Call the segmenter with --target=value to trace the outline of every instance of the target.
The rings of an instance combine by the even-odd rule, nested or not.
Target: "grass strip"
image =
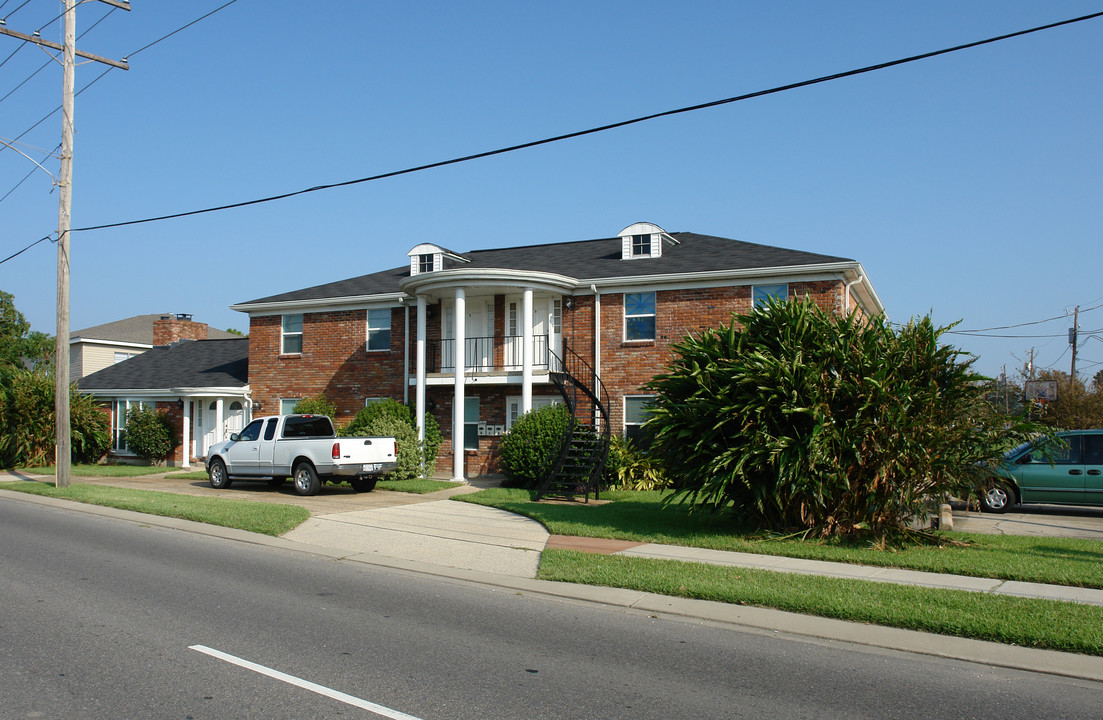
[[[382,479],[377,483],[377,488],[385,490],[418,494],[426,494],[460,486],[464,483],[420,478],[393,481]]]
[[[543,552],[537,577],[542,579],[630,589],[672,596],[765,607],[818,616],[1031,647],[1103,656],[1103,607],[1054,601],[846,579],[801,575],[668,560],[592,554],[573,550],[549,549]]]
[[[178,518],[276,536],[286,533],[309,518],[309,512],[301,506],[212,497],[190,496],[167,492],[125,489],[107,486],[75,483],[67,488],[57,488],[49,483],[29,481],[4,483],[0,488],[10,490],[162,516]]]
[[[72,466],[71,473],[73,477],[132,477],[165,473],[170,472],[173,468],[163,467],[132,465],[115,465],[77,464]],[[31,467],[17,468],[15,472],[31,475],[56,475],[56,466],[44,466],[42,467]]]
[[[962,575],[1103,589],[1103,543],[1090,539],[940,533],[945,542],[938,545],[913,545],[885,548],[827,540],[805,540],[772,536],[738,527],[730,518],[679,504],[663,504],[660,492],[609,491],[601,495],[604,504],[534,502],[529,490],[494,488],[452,498],[515,512],[541,522],[552,534],[625,540],[897,568]]]

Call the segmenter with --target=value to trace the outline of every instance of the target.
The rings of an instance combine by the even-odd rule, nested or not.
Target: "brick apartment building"
[[[811,297],[819,306],[837,313],[880,314],[885,310],[859,261],[686,232],[669,233],[651,223],[635,223],[610,238],[458,253],[430,243],[414,247],[405,266],[231,305],[249,315],[247,415],[286,413],[298,400],[322,393],[338,407],[338,422],[346,422],[367,403],[384,396],[415,405],[419,417],[431,411],[445,433],[437,468],[457,479],[495,472],[500,438],[528,409],[559,401],[550,376],[568,354],[586,363],[608,391],[608,421],[615,432],[631,434],[641,422],[649,396],[642,386],[665,368],[671,357],[670,345],[695,332],[730,321],[732,312],[742,312],[770,297]]]

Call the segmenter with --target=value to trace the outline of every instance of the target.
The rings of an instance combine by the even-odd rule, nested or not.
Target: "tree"
[[[39,466],[53,463],[55,458],[55,380],[52,370],[46,366],[32,370],[16,368],[0,378],[0,467]],[[70,386],[70,416],[72,460],[78,462],[97,462],[110,448],[110,418],[95,402],[92,397],[79,392],[74,384]]]
[[[16,307],[14,301],[14,295],[0,290],[0,375],[16,368],[22,368],[48,360],[51,353],[52,338],[42,332],[31,331],[30,324]]]
[[[1057,398],[1032,410],[1033,417],[1050,427],[1065,430],[1103,427],[1103,389],[1097,381],[1089,388],[1084,380],[1077,376],[1074,382],[1068,373],[1052,370],[1039,372],[1038,379],[1057,381]]]
[[[666,372],[648,385],[658,394],[646,426],[654,435],[653,455],[665,459],[667,475],[681,499],[718,509],[729,507],[744,520],[771,529],[800,529],[821,536],[885,536],[903,531],[911,517],[921,514],[929,497],[938,497],[981,479],[980,465],[1037,428],[998,414],[984,396],[990,385],[971,369],[973,359],[938,341],[948,328],[936,328],[928,316],[897,330],[882,317],[836,317],[807,300],[772,303],[673,346],[676,356]]]

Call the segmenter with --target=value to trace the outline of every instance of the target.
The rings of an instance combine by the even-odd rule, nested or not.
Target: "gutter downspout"
[[[865,280],[864,274],[859,273],[858,277],[854,280],[844,285],[844,315],[848,315],[850,313],[850,309],[851,287],[861,283]]]
[[[601,311],[600,294],[595,284],[591,284],[590,288],[594,294],[595,299],[594,310],[594,371],[596,378],[600,378],[601,374]],[[597,411],[595,410],[595,416]]]

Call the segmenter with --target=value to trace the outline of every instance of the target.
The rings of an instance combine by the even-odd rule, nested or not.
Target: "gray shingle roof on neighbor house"
[[[85,392],[99,393],[117,390],[157,390],[175,388],[242,388],[248,383],[248,350],[249,342],[246,337],[225,340],[180,341],[171,345],[155,347],[146,352],[77,380],[78,389]]]
[[[120,320],[76,330],[70,332],[70,339],[96,340],[149,345],[153,344],[153,322],[169,314],[157,313],[134,316]],[[237,335],[213,328],[208,328],[208,339],[231,339]]]
[[[460,254],[468,263],[446,262],[445,268],[460,267],[469,270],[487,268],[552,272],[582,280],[592,280],[672,274],[783,268],[796,269],[802,266],[855,262],[851,259],[751,243],[731,239],[685,232],[669,233],[679,244],[664,244],[661,258],[622,260],[622,242],[619,237],[592,240],[474,251]],[[356,297],[400,292],[399,282],[409,277],[409,265],[375,273],[252,300],[242,305]]]

